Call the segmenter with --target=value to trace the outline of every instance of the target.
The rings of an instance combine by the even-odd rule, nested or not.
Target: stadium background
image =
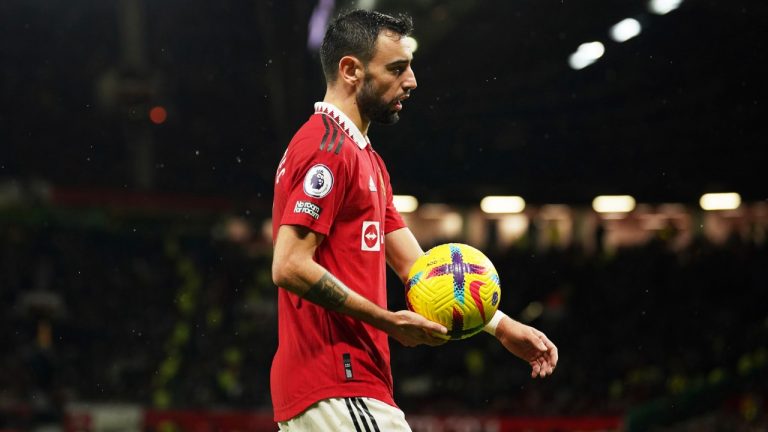
[[[372,142],[388,163],[396,192],[418,198],[419,206],[405,217],[425,247],[450,240],[466,241],[488,252],[502,275],[502,309],[546,331],[561,349],[557,374],[544,381],[531,381],[524,366],[485,335],[438,348],[392,349],[397,398],[417,431],[574,431],[579,430],[754,431],[768,429],[768,295],[765,123],[768,7],[758,0],[686,0],[668,14],[653,12],[647,0],[339,1],[7,0],[0,3],[0,57],[2,61],[0,129],[0,430],[274,430],[269,413],[268,371],[276,341],[274,290],[270,280],[269,216],[274,169],[289,138],[324,92],[313,36],[337,10],[357,6],[411,13],[415,20],[417,88],[396,127],[372,127]],[[486,195],[515,195],[527,202],[519,212],[487,213],[479,204]],[[738,192],[742,202],[736,209],[705,211],[698,198],[709,192]],[[602,41],[603,56],[580,70],[569,65],[569,57],[583,42]],[[636,201],[631,211],[600,213],[592,206],[593,197],[628,194]],[[610,39],[609,28],[626,17],[636,19],[643,31],[623,43]],[[403,307],[401,286],[390,286],[391,307]]]

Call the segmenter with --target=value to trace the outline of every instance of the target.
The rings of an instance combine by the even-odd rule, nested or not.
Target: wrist
[[[483,330],[491,335],[496,336],[496,330],[503,318],[508,317],[505,313],[500,310],[497,310],[489,322],[484,326]]]
[[[375,308],[372,312],[368,319],[366,321],[371,325],[391,335],[397,327],[398,321],[397,313],[381,308]]]

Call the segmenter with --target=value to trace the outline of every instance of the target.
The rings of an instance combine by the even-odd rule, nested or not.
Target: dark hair
[[[339,60],[343,57],[349,55],[356,57],[365,64],[371,60],[374,54],[376,40],[382,30],[390,30],[402,36],[408,36],[414,28],[411,17],[402,13],[395,17],[374,11],[358,10],[353,10],[338,17],[329,25],[320,48],[320,57],[327,84],[335,81],[337,77]]]

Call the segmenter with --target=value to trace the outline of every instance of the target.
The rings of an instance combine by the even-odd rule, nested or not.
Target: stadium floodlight
[[[605,195],[603,196],[598,196],[592,201],[592,206],[595,211],[599,213],[627,213],[634,210],[636,203],[634,197],[627,195]]]
[[[370,11],[375,9],[376,7],[376,0],[358,0],[357,7],[359,9],[367,10]]]
[[[537,301],[533,301],[526,307],[520,315],[521,321],[529,323],[540,317],[544,311],[544,307],[542,303]]]
[[[397,211],[401,213],[409,213],[413,212],[417,209],[419,204],[417,198],[413,196],[409,195],[393,195],[393,203]]]
[[[702,209],[709,211],[716,210],[730,210],[737,209],[741,204],[741,196],[737,193],[707,193],[702,195],[699,202]]]
[[[613,26],[610,30],[611,38],[615,41],[620,43],[628,40],[640,34],[642,27],[639,21],[633,18],[626,18]]]
[[[651,12],[660,15],[664,15],[678,8],[682,2],[682,0],[649,0],[648,7]]]
[[[403,39],[405,39],[406,43],[410,45],[411,49],[412,52],[416,52],[418,48],[418,41],[414,38],[411,36],[407,36]]]
[[[605,48],[603,44],[597,40],[593,42],[583,43],[578,48],[576,52],[572,53],[569,59],[569,65],[574,69],[579,70],[592,64],[605,53]]]
[[[525,207],[525,202],[523,198],[519,196],[486,196],[481,201],[480,205],[482,211],[489,214],[510,213],[519,213],[523,211]]]

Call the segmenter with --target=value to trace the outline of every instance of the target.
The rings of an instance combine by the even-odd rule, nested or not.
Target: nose
[[[403,82],[403,89],[407,91],[413,90],[417,87],[417,83],[414,70],[409,66],[406,72],[406,76]]]

